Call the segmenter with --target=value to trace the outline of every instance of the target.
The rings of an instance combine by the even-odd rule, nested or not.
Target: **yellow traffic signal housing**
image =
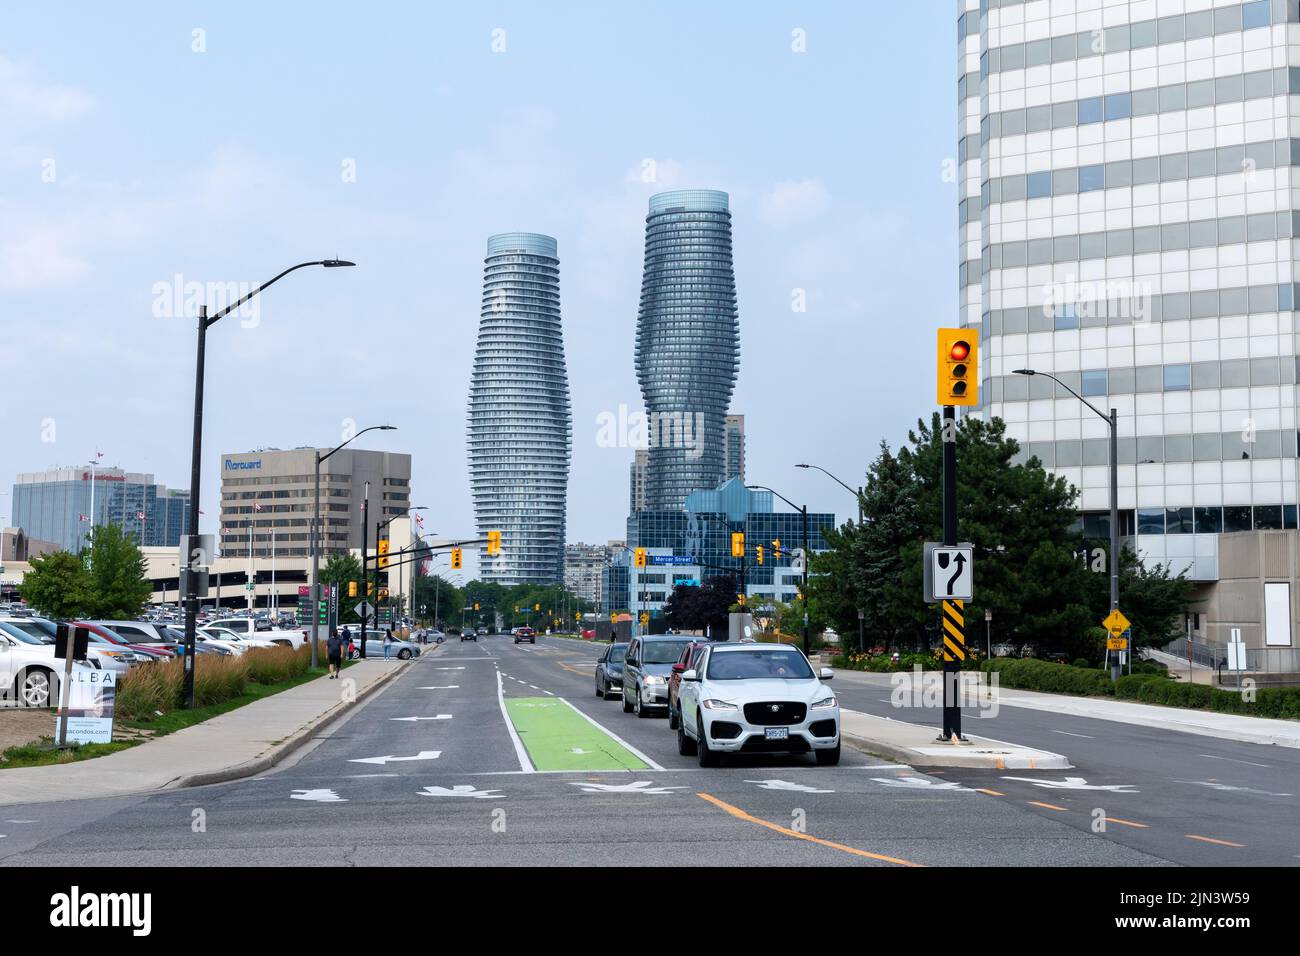
[[[939,405],[964,406],[975,406],[979,405],[978,390],[978,330],[942,328],[938,330],[937,349],[937,400]]]
[[[475,611],[479,611],[480,609],[480,604],[476,601],[473,606]]]
[[[535,612],[540,611],[540,604],[535,602],[534,609]]]
[[[378,555],[379,553],[378,564],[379,569],[388,567],[389,561],[387,557],[389,550],[389,542],[386,538],[378,542]]]
[[[739,593],[737,596],[737,603],[741,606],[745,606],[745,594]]]
[[[348,594],[349,598],[355,598],[358,593],[358,581],[348,581]]]
[[[733,557],[743,558],[745,549],[744,536],[744,532],[733,532],[731,535],[731,553]]]
[[[379,589],[378,597],[382,600],[388,598],[389,593],[388,588],[384,587]]]
[[[646,548],[640,547],[635,549],[634,556],[634,563],[637,568],[644,568],[647,564],[647,553]]]
[[[758,565],[764,565],[764,547],[760,544],[756,546],[756,560]]]
[[[488,532],[487,537],[487,552],[490,556],[499,554],[501,547],[502,532],[499,530],[493,530]]]
[[[375,586],[374,582],[367,581],[367,597],[372,596],[374,592]]]
[[[451,569],[458,570],[462,568],[462,553],[460,548],[457,547],[452,549],[451,554]]]

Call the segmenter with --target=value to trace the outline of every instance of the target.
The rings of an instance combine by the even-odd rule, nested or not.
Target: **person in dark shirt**
[[[341,670],[341,660],[343,641],[336,629],[331,633],[327,643],[327,651],[330,679],[337,679],[338,674]]]

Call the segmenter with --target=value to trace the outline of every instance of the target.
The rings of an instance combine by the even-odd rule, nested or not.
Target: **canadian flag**
[[[135,514],[137,520],[143,521],[147,518],[143,511],[137,511]]]
[[[415,521],[418,526],[422,528],[424,523],[422,518],[418,513],[415,517]]]
[[[227,528],[223,526],[221,529],[221,534],[225,536],[228,532]]]
[[[255,502],[253,506],[255,512],[261,512],[263,509],[260,503]]]
[[[79,522],[86,522],[90,520],[90,516],[83,514],[79,514],[78,518]]]

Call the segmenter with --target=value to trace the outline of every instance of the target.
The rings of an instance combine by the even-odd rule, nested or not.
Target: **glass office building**
[[[656,511],[682,509],[685,497],[693,491],[715,488],[726,478],[724,424],[739,365],[739,331],[728,194],[713,190],[679,190],[652,195],[646,225],[644,272],[636,338],[635,365],[647,412],[650,440],[647,464],[645,507]]]
[[[189,508],[188,491],[170,490],[156,482],[152,474],[130,473],[118,468],[98,468],[93,471],[94,499],[92,507],[92,469],[86,466],[17,475],[12,491],[13,505],[12,525],[22,529],[29,538],[51,542],[66,550],[77,552],[86,546],[91,526],[117,525],[133,536],[140,546],[179,546]]]
[[[526,583],[555,584],[563,582],[567,483],[572,439],[572,420],[561,322],[557,244],[552,237],[530,233],[507,233],[489,237],[477,348],[469,395],[468,444],[471,488],[480,538],[490,530],[502,531],[502,553],[490,557],[480,545],[481,580],[506,585]]]
[[[731,479],[714,490],[695,492],[685,498],[683,510],[645,511],[628,516],[628,548],[647,548],[649,565],[645,568],[630,567],[627,593],[635,611],[658,612],[677,584],[698,584],[711,577],[730,575],[744,584],[747,595],[755,601],[772,600],[787,602],[795,599],[802,575],[792,568],[792,550],[803,546],[803,515],[795,512],[776,512],[771,492],[747,489],[739,479]],[[836,526],[834,513],[808,513],[809,552],[826,551],[822,529]],[[732,556],[732,532],[745,533],[746,554],[743,559]],[[615,556],[615,564],[628,568],[631,560],[627,551]],[[764,546],[764,564],[757,564],[756,545]],[[782,554],[774,556],[772,544],[779,539]]]
[[[1205,585],[1200,597],[1231,584],[1233,598],[1221,609],[1210,603],[1211,639],[1226,641],[1230,622],[1250,641],[1262,624],[1259,556],[1227,538],[1237,533],[1297,528],[1297,348],[1294,334],[1300,203],[1291,180],[1300,161],[1300,140],[1291,117],[1300,91],[1294,35],[1300,10],[1293,1],[1092,4],[967,0],[958,6],[959,279],[962,326],[979,327],[982,413],[1007,421],[1008,435],[1079,490],[1083,531],[1103,540],[1109,533],[1109,425],[1045,375],[1015,374],[1021,368],[1051,373],[1103,411],[1118,410],[1120,533],[1129,535],[1145,561],[1166,563]],[[1289,626],[1280,623],[1269,643],[1290,642]]]

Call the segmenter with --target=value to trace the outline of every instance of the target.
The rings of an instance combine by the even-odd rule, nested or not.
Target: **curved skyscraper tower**
[[[646,229],[645,257],[635,356],[637,373],[646,408],[650,443],[646,475],[645,507],[650,510],[679,510],[690,492],[715,489],[725,478],[725,420],[737,375],[739,360],[739,328],[732,254],[731,223],[727,193],[713,190],[678,190],[651,196]]]
[[[572,425],[561,321],[556,239],[534,233],[506,233],[488,237],[481,316],[469,398],[468,443],[471,488],[480,538],[490,530],[502,530],[502,553],[490,557],[480,545],[481,580],[508,585],[523,583],[553,584],[563,581],[567,479],[570,459]]]

